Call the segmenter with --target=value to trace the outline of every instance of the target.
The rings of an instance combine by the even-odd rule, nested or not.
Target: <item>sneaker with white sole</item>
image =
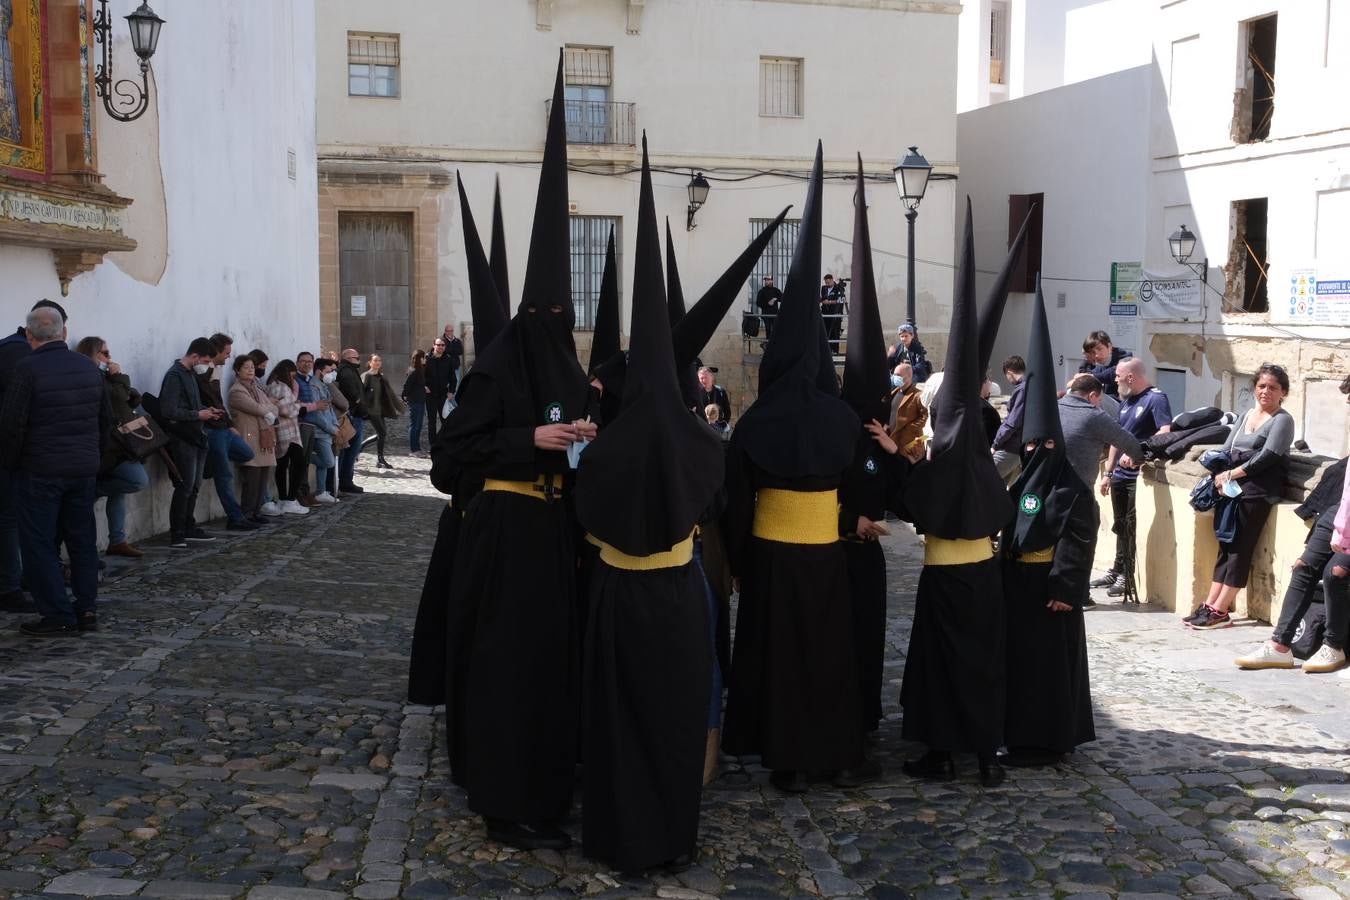
[[[1331,647],[1324,643],[1316,652],[1303,663],[1303,671],[1307,673],[1330,673],[1346,667],[1347,659],[1344,651]]]
[[[1101,576],[1089,582],[1090,588],[1100,588],[1109,587],[1113,585],[1119,575],[1114,569],[1110,569]]]
[[[337,499],[327,492],[326,491],[315,495],[314,500],[320,504],[334,504],[338,502]]]
[[[1292,669],[1297,666],[1291,650],[1279,651],[1271,641],[1263,641],[1254,651],[1239,657],[1234,661],[1238,668],[1246,670],[1279,669]]]
[[[296,500],[287,500],[280,503],[280,509],[282,513],[294,515],[308,515],[309,509]]]
[[[1187,623],[1188,628],[1199,630],[1205,630],[1231,627],[1233,623],[1229,613],[1217,610],[1205,604],[1197,613],[1195,618]]]
[[[277,517],[282,515],[282,507],[275,501],[270,501],[260,506],[259,513],[264,516]]]

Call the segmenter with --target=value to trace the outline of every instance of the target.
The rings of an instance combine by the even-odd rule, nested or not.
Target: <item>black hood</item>
[[[582,456],[575,488],[578,520],[589,533],[628,554],[644,557],[667,549],[689,537],[702,512],[709,506],[724,478],[724,458],[720,439],[703,421],[691,415],[683,403],[677,376],[661,261],[661,246],[644,134],[642,170],[633,278],[631,332],[621,413],[615,422],[607,424]]]
[[[995,343],[1007,301],[1012,273],[1022,252],[1031,219],[1037,207],[1033,204],[1009,248],[1003,264],[979,312],[980,370],[982,377],[987,377]]]
[[[504,225],[501,200],[500,183],[498,178],[494,185],[494,197],[490,252],[490,266],[493,278],[498,290],[504,314],[509,318],[511,311],[507,256]]]
[[[848,335],[842,392],[845,400],[864,422],[876,419],[884,424],[889,418],[889,379],[887,371],[887,356],[878,303],[870,242],[862,161],[859,153],[854,199],[855,207],[852,266],[852,294],[848,317]]]
[[[610,227],[605,262],[597,305],[592,344],[587,374],[593,374],[600,364],[608,360],[620,351],[620,317],[615,238],[614,228]]]
[[[499,289],[496,283],[487,258],[484,253],[464,186],[462,176],[457,170],[456,177],[459,197],[468,274],[475,357],[481,355],[492,342],[506,327],[508,318],[503,306]]]
[[[979,342],[974,291],[975,259],[970,201],[968,197],[961,258],[958,271],[944,375],[935,404],[942,412],[935,423],[929,461],[916,469],[905,485],[905,504],[920,531],[940,538],[973,540],[998,534],[1011,516],[1011,506],[1002,480],[994,466],[982,422],[981,375],[979,368]]]
[[[674,249],[674,242],[668,217],[665,223],[666,240],[667,280],[667,301],[669,322],[673,333],[686,316],[685,302]],[[697,372],[697,363],[693,360],[683,363],[676,362],[681,394],[687,408],[695,410],[698,405],[699,387]]]
[[[841,398],[827,346],[817,287],[821,280],[821,238],[823,179],[823,150],[818,142],[802,219],[777,322],[760,365],[758,397],[741,418],[732,438],[758,467],[779,478],[829,477],[841,473],[852,460],[856,436],[862,424],[856,415]]]

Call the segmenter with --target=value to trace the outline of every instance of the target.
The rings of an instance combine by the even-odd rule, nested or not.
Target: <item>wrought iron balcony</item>
[[[577,144],[635,146],[636,127],[635,122],[635,103],[583,100],[564,100],[568,143]],[[546,119],[551,113],[551,99],[546,104]]]

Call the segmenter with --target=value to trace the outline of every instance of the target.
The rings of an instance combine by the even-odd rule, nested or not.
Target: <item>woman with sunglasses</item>
[[[1281,407],[1291,385],[1286,371],[1278,365],[1262,364],[1253,382],[1255,406],[1244,414],[1232,431],[1224,448],[1232,461],[1232,467],[1214,477],[1215,490],[1229,495],[1236,506],[1236,528],[1230,540],[1220,540],[1219,552],[1209,593],[1203,604],[1182,621],[1194,630],[1231,627],[1230,611],[1240,590],[1246,586],[1256,545],[1272,509],[1282,496],[1288,453],[1294,437],[1295,425],[1292,415]]]
[[[106,514],[109,541],[106,555],[140,558],[144,552],[128,542],[125,528],[127,495],[141,491],[148,485],[148,474],[142,462],[131,455],[108,434],[96,484],[97,497],[107,497]],[[90,335],[77,344],[76,351],[92,359],[104,374],[105,388],[113,413],[112,429],[136,417],[142,395],[131,386],[129,378],[111,358],[108,346],[102,338]]]

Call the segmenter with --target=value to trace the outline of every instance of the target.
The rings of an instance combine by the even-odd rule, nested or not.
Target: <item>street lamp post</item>
[[[710,189],[710,184],[700,171],[692,177],[688,185],[689,202],[687,220],[687,230],[691,231],[696,227],[695,216],[697,212],[706,202]]]
[[[1189,259],[1193,255],[1197,241],[1196,236],[1188,230],[1186,225],[1182,224],[1178,230],[1169,236],[1168,241],[1171,254],[1176,262],[1195,272],[1201,281],[1201,301],[1203,306],[1205,299],[1204,293],[1207,288],[1208,257],[1204,258],[1203,262],[1196,264],[1190,263]]]
[[[113,73],[113,48],[112,23],[108,7],[108,0],[99,0],[99,7],[92,24],[95,40],[102,47],[100,61],[95,70],[94,85],[108,115],[119,122],[130,122],[140,117],[148,109],[149,99],[148,73],[150,60],[155,53],[164,21],[144,2],[134,11],[125,17],[128,24],[133,50],[139,61],[141,81],[138,86],[132,79],[115,79]]]
[[[908,225],[908,256],[906,322],[911,325],[916,325],[915,247],[915,225],[918,207],[925,193],[932,166],[918,151],[916,146],[911,146],[908,153],[893,169],[896,184],[903,204],[906,208],[906,218]]]

